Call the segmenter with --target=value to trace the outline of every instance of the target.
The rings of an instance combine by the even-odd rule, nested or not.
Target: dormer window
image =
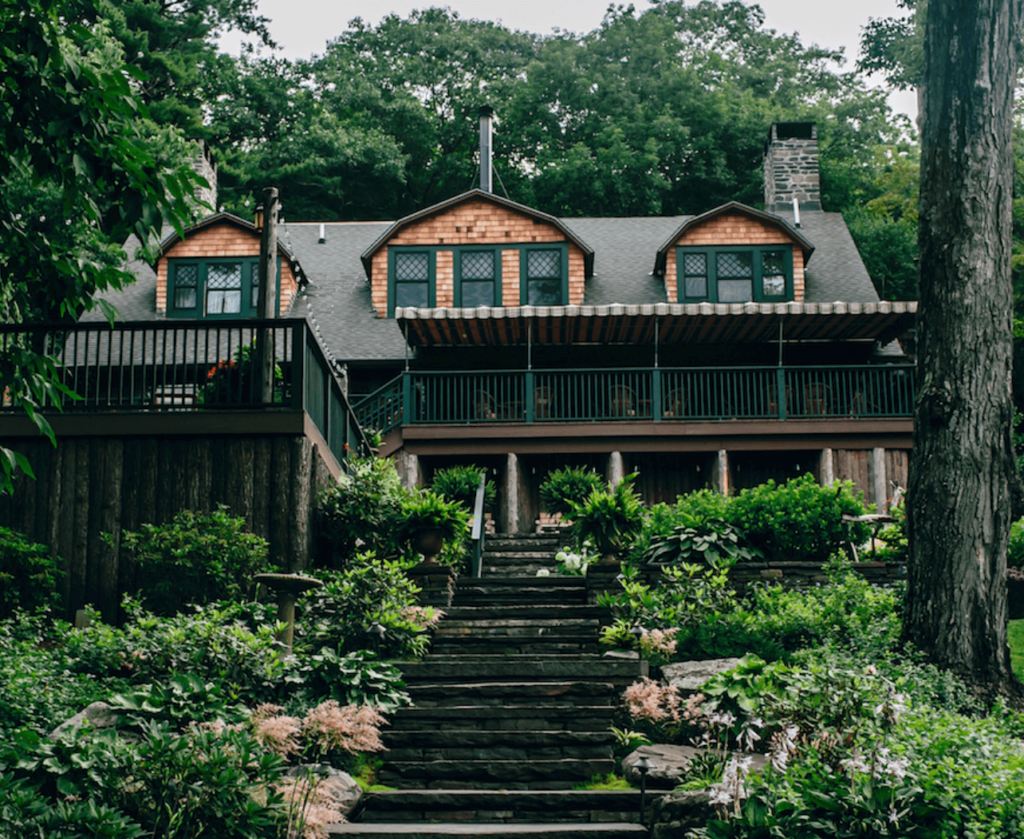
[[[523,305],[542,306],[564,305],[568,297],[567,284],[566,260],[567,255],[565,247],[525,247],[521,254],[521,266],[525,262],[521,287],[521,297]]]
[[[237,318],[256,317],[258,313],[259,277],[259,258],[226,258],[201,260],[187,259],[168,259],[168,316],[183,318]],[[281,305],[278,299],[278,314]]]
[[[394,256],[391,275],[394,280],[394,293],[392,297],[396,307],[430,307],[433,296],[433,254],[428,251],[397,251]]]
[[[461,248],[455,251],[457,258],[456,264],[455,303],[457,307],[491,307],[500,303],[501,273],[501,250],[493,248],[481,250]]]
[[[701,302],[730,303],[755,301],[760,302],[779,302],[793,299],[792,248],[775,247],[677,248],[677,264],[679,272],[680,302]]]

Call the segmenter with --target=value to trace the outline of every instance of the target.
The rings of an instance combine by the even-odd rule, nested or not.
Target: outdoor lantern
[[[629,631],[635,640],[637,645],[637,649],[639,649],[641,640],[644,637],[645,633],[642,627],[638,623]]]
[[[256,207],[254,215],[254,222],[256,229],[256,231],[262,233],[264,221],[264,206],[261,204]]]
[[[386,632],[386,630],[379,622],[375,620],[368,629],[366,633],[369,638],[371,650],[376,654],[379,654],[381,643]]]
[[[641,756],[638,760],[633,763],[633,767],[640,775],[640,821],[641,825],[645,825],[645,812],[646,778],[651,767],[649,759],[645,756]]]

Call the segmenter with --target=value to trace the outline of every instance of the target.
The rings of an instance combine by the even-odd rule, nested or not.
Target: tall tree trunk
[[[920,213],[920,305],[918,317],[921,386],[916,415],[908,498],[910,541],[909,588],[903,635],[939,663],[989,691],[1012,692],[1014,688],[1006,631],[1006,551],[1011,520],[1011,485],[1017,476],[1011,440],[1012,294],[1010,271],[1012,175],[1012,107],[1024,0],[929,0],[925,38]]]

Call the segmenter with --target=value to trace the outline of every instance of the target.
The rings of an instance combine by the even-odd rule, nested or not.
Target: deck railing
[[[657,422],[746,420],[909,418],[913,412],[915,367],[893,366],[695,368],[498,371],[408,371],[356,404],[355,410],[363,426],[386,432],[399,425],[436,424],[482,425],[503,423],[594,422]]]
[[[369,445],[342,387],[316,337],[303,319],[280,319],[268,323],[256,320],[200,322],[195,321],[27,326],[0,324],[0,385],[7,370],[16,371],[19,352],[27,349],[53,360],[60,380],[75,396],[53,395],[41,408],[69,412],[173,412],[236,409],[271,410],[285,408],[307,412],[339,462],[344,462],[349,452],[370,453]],[[270,400],[262,400],[255,372],[255,349],[260,333],[276,361]],[[0,414],[21,412],[19,407],[6,399],[0,400]]]

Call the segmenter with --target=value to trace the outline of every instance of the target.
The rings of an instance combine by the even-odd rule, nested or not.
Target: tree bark
[[[1007,642],[1006,551],[1011,520],[1011,487],[1017,475],[1011,439],[1012,293],[1010,270],[1011,235],[1013,94],[1024,0],[930,0],[925,38],[925,76],[922,86],[922,149],[920,215],[919,391],[908,495],[910,558],[903,635],[940,664],[990,693],[1016,693]]]

